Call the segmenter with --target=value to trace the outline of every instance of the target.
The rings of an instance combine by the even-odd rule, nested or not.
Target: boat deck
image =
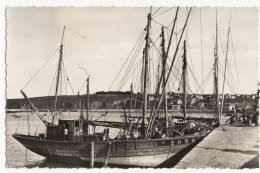
[[[255,127],[244,127],[224,126],[221,127],[217,128],[213,131],[196,146],[186,155],[178,162],[175,168],[207,168],[211,167],[218,168],[259,168],[259,128],[254,126]]]

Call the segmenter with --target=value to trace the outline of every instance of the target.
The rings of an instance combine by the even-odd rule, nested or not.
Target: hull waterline
[[[126,141],[116,141],[118,140],[111,141],[110,155],[108,161],[109,165],[120,165],[130,167],[156,167],[168,161],[172,158],[178,153],[182,152],[185,148],[193,146],[201,140],[204,136],[191,136],[189,137],[181,138],[181,137],[169,139],[154,139],[138,141],[139,140],[133,141],[134,140]],[[45,157],[48,159],[70,163],[84,163],[90,162],[90,142],[83,142],[61,141],[42,140],[36,137],[24,135],[14,134],[13,137],[28,149],[35,153]],[[95,157],[94,158],[95,163],[103,165],[108,149],[108,142],[104,141],[99,142],[95,142],[94,152]]]

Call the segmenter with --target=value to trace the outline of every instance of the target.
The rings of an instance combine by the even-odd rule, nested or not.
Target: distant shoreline
[[[89,112],[94,112],[107,113],[105,112],[114,113],[124,113],[124,110],[122,109],[91,109],[93,110],[89,110]],[[215,113],[213,112],[215,111],[206,109],[208,110],[187,109],[187,113]],[[6,109],[6,113],[16,113],[25,112],[28,110],[26,109]],[[182,113],[182,110],[168,110],[169,113]],[[70,109],[72,110],[62,110],[62,112],[80,112],[80,110]],[[39,109],[39,112],[48,112],[48,110],[46,109]],[[136,113],[141,112],[141,108],[140,110],[132,110],[132,113]],[[126,109],[126,112],[129,113],[129,111],[130,110]],[[151,110],[147,110],[147,113],[151,112],[149,111]],[[158,112],[162,112],[165,110],[161,110]],[[86,112],[86,110],[82,110],[85,112]]]

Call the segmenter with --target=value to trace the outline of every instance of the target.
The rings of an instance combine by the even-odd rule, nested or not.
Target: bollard
[[[90,168],[93,168],[94,166],[94,161],[95,157],[94,159],[95,155],[94,157],[95,150],[94,152],[95,148],[94,150],[94,142],[89,143],[91,144],[90,149]]]

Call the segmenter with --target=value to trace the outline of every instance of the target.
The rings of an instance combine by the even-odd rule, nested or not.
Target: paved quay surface
[[[197,145],[175,165],[175,168],[234,168],[232,169],[241,168],[259,168],[259,127],[243,127],[225,126],[221,126],[213,131]]]

